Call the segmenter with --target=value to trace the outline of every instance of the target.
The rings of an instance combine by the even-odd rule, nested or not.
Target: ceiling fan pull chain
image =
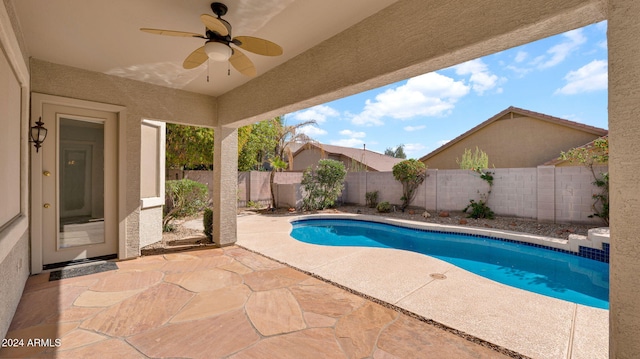
[[[228,76],[230,76],[230,64],[231,63],[227,62],[228,68]]]
[[[207,63],[207,83],[209,83],[210,67],[210,61],[208,58]]]

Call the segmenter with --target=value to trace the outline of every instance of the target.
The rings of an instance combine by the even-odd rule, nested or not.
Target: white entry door
[[[44,267],[48,265],[117,254],[118,248],[117,205],[117,114],[54,104],[43,104],[42,121],[48,125],[48,137],[40,150],[42,154],[42,257]]]

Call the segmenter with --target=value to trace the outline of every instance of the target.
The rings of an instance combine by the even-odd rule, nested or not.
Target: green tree
[[[314,172],[309,166],[304,172],[301,184],[304,189],[306,194],[303,200],[303,205],[306,210],[310,210],[323,209],[334,206],[337,199],[340,195],[344,187],[344,180],[347,172],[343,163],[339,161],[327,159],[321,159],[318,164]]]
[[[403,184],[403,196],[401,197],[402,203],[401,209],[403,210],[412,202],[415,197],[418,186],[423,183],[427,175],[426,172],[426,165],[420,161],[413,159],[409,159],[400,162],[393,166],[392,171],[394,178]]]
[[[212,169],[213,161],[214,133],[213,129],[200,127],[188,126],[173,124],[167,124],[166,141],[166,167],[169,169]]]
[[[594,179],[593,184],[600,188],[600,192],[592,196],[594,200],[592,207],[595,213],[588,217],[600,217],[608,226],[609,222],[609,176],[608,172],[602,172],[597,175],[594,166],[607,164],[609,156],[608,141],[608,137],[602,137],[595,140],[587,146],[577,147],[565,152],[561,152],[560,158],[571,162],[580,164],[590,169]]]
[[[248,131],[247,140],[242,148],[239,148],[238,165],[238,171],[264,170],[263,164],[267,161],[268,158],[272,157],[273,151],[276,146],[276,128],[273,120],[265,120],[245,127],[251,130]]]
[[[475,152],[472,153],[471,149],[465,149],[461,160],[456,159],[456,163],[460,166],[460,169],[467,169],[475,171],[480,171],[488,168],[489,164],[489,159],[487,154],[476,146]]]
[[[405,144],[399,144],[395,149],[391,147],[390,147],[386,149],[384,154],[388,156],[402,159],[406,159],[407,157],[404,151]]]
[[[275,132],[275,145],[269,161],[271,165],[270,183],[272,207],[276,208],[277,205],[275,197],[274,182],[276,172],[281,171],[287,168],[292,169],[293,163],[293,154],[291,150],[291,145],[295,143],[310,143],[315,141],[299,130],[303,127],[316,124],[316,120],[311,120],[298,123],[294,125],[286,125],[283,117],[279,116],[270,120],[274,126]]]

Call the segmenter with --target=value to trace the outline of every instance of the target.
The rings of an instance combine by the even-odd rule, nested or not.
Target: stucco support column
[[[237,200],[236,196],[237,187],[238,133],[236,128],[224,127],[214,127],[214,166],[213,191],[212,195],[213,199],[213,239],[218,246],[226,246],[235,243],[237,238],[237,225],[236,221],[237,213]]]
[[[640,358],[640,222],[637,217],[640,212],[640,40],[640,0],[609,0],[608,33],[609,69],[609,122],[610,154],[609,166],[610,176],[610,218],[611,236],[610,291],[610,358]]]

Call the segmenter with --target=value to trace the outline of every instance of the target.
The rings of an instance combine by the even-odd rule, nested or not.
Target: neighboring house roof
[[[300,148],[304,146],[304,143],[294,142],[287,145],[291,151],[291,153],[296,153]]]
[[[380,171],[392,171],[393,166],[404,159],[389,156],[376,152],[370,150],[339,146],[324,144],[319,144],[310,143],[306,146],[302,146],[299,150],[294,153],[294,157],[300,153],[312,147],[322,150],[328,156],[332,155],[337,156],[342,156],[367,166],[369,170]]]
[[[550,160],[542,164],[544,166],[557,166],[563,164],[569,163],[571,161],[567,160],[563,160],[560,156]],[[593,147],[596,140],[604,139],[608,138],[608,134],[593,140],[586,144],[578,147],[576,148],[583,148],[588,149]]]
[[[514,113],[563,126],[579,130],[599,136],[603,136],[607,134],[608,130],[560,118],[540,113],[511,106],[487,120],[467,131],[440,147],[420,158],[420,161],[425,161],[437,154],[449,148],[474,133],[497,121],[509,113]]]

